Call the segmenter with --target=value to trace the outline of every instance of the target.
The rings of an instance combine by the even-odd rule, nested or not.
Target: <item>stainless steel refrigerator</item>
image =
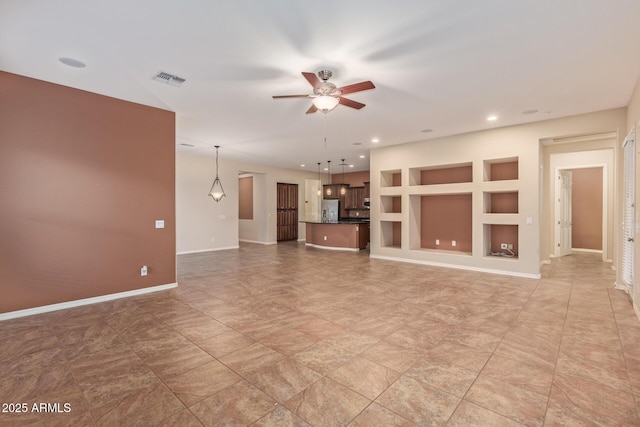
[[[339,219],[339,200],[322,200],[321,207],[321,218],[322,222],[329,223],[337,223]]]

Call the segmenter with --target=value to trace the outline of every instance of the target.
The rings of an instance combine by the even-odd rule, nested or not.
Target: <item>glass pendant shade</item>
[[[312,102],[320,111],[326,113],[334,109],[339,103],[339,99],[336,97],[326,95],[322,95],[313,99]]]
[[[320,167],[321,163],[319,162],[317,163],[318,167],[318,184],[317,195],[320,196],[322,195],[322,183],[320,173]]]
[[[218,174],[218,150],[219,146],[215,146],[216,150],[216,176],[214,181],[208,194],[214,201],[219,202],[222,198],[226,196],[220,180]]]

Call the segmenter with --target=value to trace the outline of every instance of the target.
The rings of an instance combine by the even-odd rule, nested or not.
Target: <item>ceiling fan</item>
[[[313,87],[313,94],[303,95],[274,95],[273,99],[282,98],[312,98],[313,105],[306,111],[306,114],[314,113],[319,110],[324,113],[327,113],[335,108],[339,104],[357,109],[363,108],[365,104],[346,98],[343,95],[371,89],[375,88],[374,84],[370,81],[366,81],[341,87],[336,87],[336,85],[327,81],[334,75],[331,70],[321,70],[316,74],[309,72],[302,72],[302,74]]]

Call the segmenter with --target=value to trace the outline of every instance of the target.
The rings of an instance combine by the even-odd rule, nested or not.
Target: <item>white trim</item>
[[[535,279],[541,279],[541,273],[535,274],[523,273],[501,270],[490,269],[468,266],[427,261],[393,257],[378,255],[370,255],[370,258],[382,259],[385,260],[402,262],[425,265],[449,268],[475,271],[493,274],[512,276]]]
[[[617,280],[614,284],[614,289],[619,290],[621,290],[629,294],[630,289],[631,288],[624,283],[625,282],[619,282]]]
[[[252,243],[266,245],[274,245],[278,243],[276,242],[269,242],[259,241],[244,239],[239,239],[239,242]]]
[[[634,302],[633,307],[634,311],[639,320],[640,320],[640,310],[636,304]]]
[[[592,249],[580,248],[571,248],[572,252],[579,252],[592,253],[601,254],[604,252],[601,250]]]
[[[543,260],[540,262],[540,266],[546,265],[550,265],[551,263],[551,261],[549,260]]]
[[[183,251],[177,252],[177,255],[182,255],[200,253],[217,251],[233,249],[239,249],[238,245],[234,246],[215,248],[203,249],[199,250]]]
[[[151,293],[175,288],[179,285],[175,282],[173,283],[149,287],[111,294],[54,304],[15,311],[0,314],[0,321],[40,314],[48,312],[62,310],[87,305],[99,303],[108,301]]]
[[[357,248],[336,247],[318,245],[310,243],[305,243],[305,246],[308,246],[320,249],[332,250],[339,251],[343,251],[358,252],[361,250]]]

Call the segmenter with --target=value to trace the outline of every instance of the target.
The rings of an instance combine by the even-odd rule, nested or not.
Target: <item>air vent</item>
[[[181,146],[188,147],[195,147],[195,145],[193,144],[183,143],[178,144]]]
[[[164,72],[161,71],[156,74],[152,79],[158,81],[160,81],[173,86],[179,86],[186,81],[186,79]]]

